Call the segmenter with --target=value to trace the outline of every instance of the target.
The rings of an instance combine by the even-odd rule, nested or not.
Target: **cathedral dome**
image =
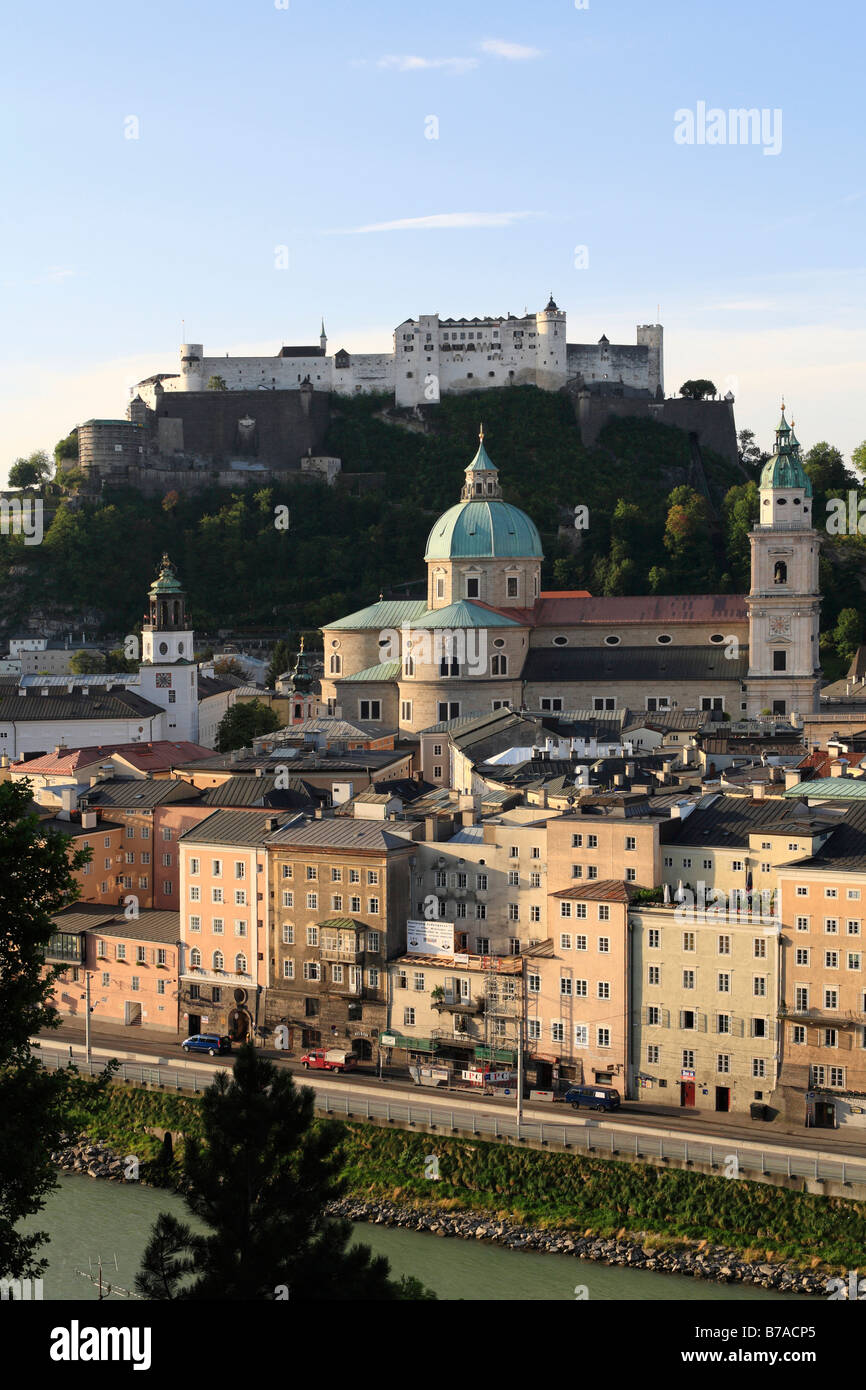
[[[424,560],[439,560],[529,557],[543,559],[541,540],[537,529],[527,514],[502,499],[498,481],[498,472],[484,449],[482,429],[478,451],[465,471],[466,482],[463,489],[462,500],[439,517],[429,533]]]

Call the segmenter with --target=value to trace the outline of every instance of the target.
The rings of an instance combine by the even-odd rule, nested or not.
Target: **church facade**
[[[818,709],[820,682],[818,663],[818,539],[811,522],[811,486],[783,410],[774,453],[761,474],[759,520],[753,532],[750,595],[595,597],[586,592],[541,590],[542,545],[531,517],[507,502],[483,440],[467,469],[460,500],[440,517],[430,531],[426,548],[427,592],[424,600],[382,600],[324,627],[323,701],[330,712],[415,734],[441,721],[487,713],[503,707],[544,712],[689,709],[726,712],[733,720],[764,714],[805,715]]]

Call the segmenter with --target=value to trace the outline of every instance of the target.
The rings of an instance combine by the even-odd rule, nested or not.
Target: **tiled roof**
[[[301,809],[317,804],[324,794],[318,789],[312,788],[297,777],[281,778],[281,786],[277,787],[277,777],[272,775],[241,774],[230,778],[201,792],[200,804],[215,807],[251,807],[260,805],[269,809]]]
[[[114,777],[97,783],[79,793],[79,804],[85,803],[90,806],[112,807],[120,809],[148,809],[165,803],[186,802],[194,803],[200,800],[202,793],[188,782],[165,779],[122,777]]]
[[[630,902],[634,891],[623,880],[597,880],[575,885],[560,891],[549,893],[548,897],[567,900],[583,900],[614,901],[626,904]]]
[[[100,720],[141,718],[145,719],[164,714],[163,708],[130,691],[109,691],[100,689],[87,696],[64,693],[44,696],[36,689],[27,689],[25,694],[0,694],[0,722],[49,722],[63,720]]]
[[[160,909],[140,909],[139,918],[132,920],[126,919],[120,909],[95,904],[77,903],[53,916],[52,920],[57,931],[73,933],[87,930],[97,932],[102,936],[175,944],[180,938],[180,912]]]
[[[741,646],[738,657],[727,659],[723,649],[700,646],[634,647],[614,647],[533,648],[529,650],[522,674],[524,681],[640,682],[699,681],[735,681],[744,679],[748,672],[748,650]]]
[[[797,825],[801,835],[808,828],[809,832],[834,823],[832,818],[821,814],[825,809],[793,806],[782,797],[754,800],[741,796],[716,794],[702,798],[694,810],[684,819],[675,818],[667,822],[661,837],[665,845],[676,844],[682,846],[724,848],[747,848],[750,834],[765,830],[772,833],[796,832]],[[804,795],[800,789],[799,800]]]
[[[721,629],[725,622],[747,622],[746,600],[738,595],[613,596],[597,597],[583,597],[577,594],[550,596],[542,594],[536,609],[535,626],[566,626],[578,624],[603,624],[614,628],[629,624],[659,625],[663,629],[673,624],[718,623]]]
[[[257,847],[262,845],[274,834],[274,828],[268,823],[276,817],[282,825],[286,820],[286,814],[267,817],[256,811],[219,810],[180,837],[182,843],[191,842],[195,843]]]
[[[844,816],[838,826],[812,858],[798,862],[796,869],[835,869],[845,872],[866,872],[866,805],[859,803],[848,803],[844,810]]]
[[[383,851],[408,848],[414,844],[410,837],[411,823],[404,821],[398,823],[404,831],[401,835],[392,829],[384,829],[380,822],[359,820],[347,817],[341,818],[298,821],[272,833],[268,838],[268,842],[276,847],[289,848],[296,846]]]

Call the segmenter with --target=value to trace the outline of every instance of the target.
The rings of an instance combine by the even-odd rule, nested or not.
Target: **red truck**
[[[353,1052],[340,1049],[328,1049],[315,1048],[307,1051],[300,1059],[304,1069],[320,1069],[338,1072],[354,1069],[358,1066],[358,1058]]]

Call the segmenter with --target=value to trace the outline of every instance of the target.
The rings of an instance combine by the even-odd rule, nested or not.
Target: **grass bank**
[[[796,1192],[769,1185],[614,1161],[519,1149],[488,1141],[447,1138],[353,1123],[343,1124],[346,1195],[371,1202],[385,1200],[453,1212],[472,1211],[542,1228],[567,1228],[581,1235],[629,1237],[658,1248],[705,1241],[725,1246],[747,1260],[794,1261],[803,1267],[860,1268],[866,1246],[866,1204]],[[141,1178],[170,1187],[178,1178],[180,1151],[171,1165],[165,1162],[161,1141],[145,1132],[149,1126],[200,1135],[200,1102],[195,1099],[113,1086],[80,1100],[72,1118],[77,1128],[123,1155],[134,1153],[142,1159]],[[439,1181],[426,1177],[431,1153],[438,1159]]]

